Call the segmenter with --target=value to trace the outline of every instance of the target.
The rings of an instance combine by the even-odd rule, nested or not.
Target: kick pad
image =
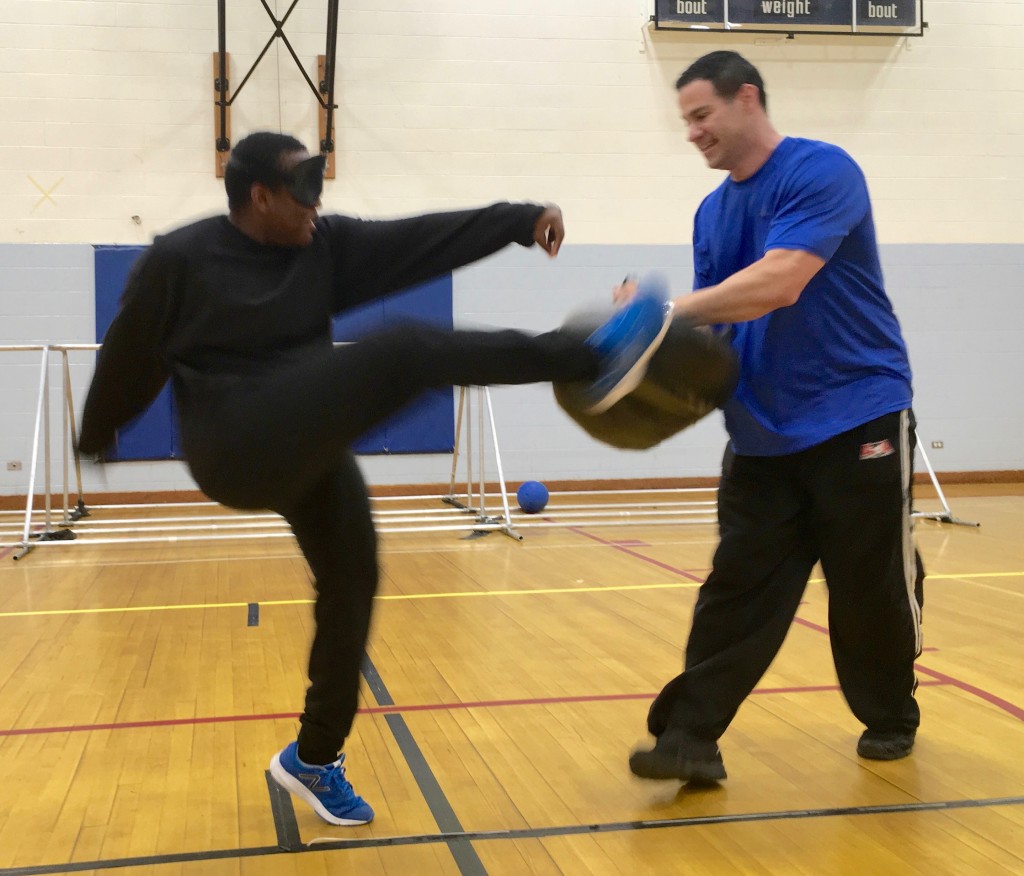
[[[735,389],[739,371],[738,360],[727,343],[709,332],[696,329],[682,319],[675,319],[650,362],[644,379],[636,389],[601,414],[588,414],[583,390],[586,384],[579,382],[553,384],[555,398],[564,411],[591,436],[604,443],[623,449],[649,449],[697,422],[726,401]],[[611,310],[595,310],[570,316],[562,330],[584,339],[611,315]]]

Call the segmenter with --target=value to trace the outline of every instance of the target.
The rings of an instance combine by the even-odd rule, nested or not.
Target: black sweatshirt
[[[132,270],[117,314],[104,338],[83,414],[79,448],[84,453],[99,453],[113,444],[116,430],[146,410],[171,376],[183,425],[189,420],[190,397],[229,389],[239,380],[331,348],[331,315],[440,275],[493,253],[511,243],[532,246],[534,226],[544,208],[538,205],[498,203],[481,209],[430,214],[389,221],[366,221],[342,215],[320,216],[310,245],[298,249],[263,245],[242,233],[224,216],[205,219],[158,237]]]

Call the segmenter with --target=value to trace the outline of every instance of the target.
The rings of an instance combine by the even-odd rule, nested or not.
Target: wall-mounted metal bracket
[[[328,0],[325,55],[318,56],[317,83],[313,82],[284,32],[284,25],[300,0],[293,0],[280,21],[265,0],[260,1],[274,26],[274,32],[233,93],[229,94],[228,67],[229,56],[226,50],[226,0],[218,0],[218,48],[214,55],[214,143],[216,176],[222,177],[231,150],[230,108],[260,62],[276,39],[281,39],[320,105],[320,132],[319,151],[328,157],[326,177],[331,178],[335,175],[333,155],[335,150],[334,127],[334,85],[336,61],[338,0]]]

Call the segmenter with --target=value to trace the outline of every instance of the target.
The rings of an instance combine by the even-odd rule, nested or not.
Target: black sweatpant
[[[726,456],[718,499],[721,540],[714,557],[712,571],[699,592],[685,654],[684,672],[666,685],[649,710],[648,728],[657,737],[670,727],[697,739],[718,740],[777,654],[791,625],[813,566],[820,559],[828,587],[831,649],[841,689],[853,713],[868,728],[879,731],[915,731],[919,722],[913,661],[920,652],[920,600],[914,596],[923,574],[910,534],[910,494],[914,431],[909,410],[885,415],[802,452],[780,457]]]
[[[579,340],[558,332],[534,336],[514,331],[451,331],[411,324],[380,332],[297,364],[200,392],[190,385],[182,415],[183,446],[194,477],[207,496],[236,508],[270,508],[287,519],[316,580],[315,633],[309,660],[309,683],[299,736],[299,755],[309,763],[333,762],[350,731],[357,707],[360,672],[378,580],[376,538],[365,485],[349,446],[356,439],[428,388],[450,385],[512,384],[594,379],[598,367],[595,353]]]

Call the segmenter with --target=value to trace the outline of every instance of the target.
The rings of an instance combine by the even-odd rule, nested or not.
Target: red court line
[[[298,719],[298,713],[271,713],[267,714],[202,717],[91,724],[87,725],[78,725],[0,730],[0,737],[74,732],[146,728],[248,721],[256,721],[286,719]]]
[[[996,706],[1019,720],[1024,721],[1024,709],[992,693],[932,669],[915,664],[917,671],[929,675],[940,684],[949,685],[968,693],[972,694],[989,703]]]
[[[918,672],[926,674],[943,684],[950,685],[980,698],[1019,720],[1024,721],[1024,709],[990,692],[945,674],[926,668],[915,662],[915,668]],[[592,540],[621,551],[660,568],[702,583],[703,579],[667,564],[626,548],[573,526],[571,530]],[[826,635],[830,632],[827,627],[796,616],[793,622]]]
[[[577,527],[568,527],[568,530],[599,543],[613,548],[662,569],[684,577],[694,582],[703,583],[705,579],[701,577],[677,568],[634,551],[619,543],[602,538]]]
[[[1024,709],[990,692],[940,672],[923,666],[915,662],[914,666],[916,671],[930,676],[935,680],[942,684],[951,686],[980,698],[1019,720],[1024,721]],[[796,617],[793,621],[803,626],[826,634],[830,633],[828,628],[802,618]]]
[[[0,730],[0,737],[42,734],[173,726],[263,720],[297,719],[298,713],[272,713],[271,714],[210,717],[101,724]],[[496,707],[523,705],[557,704],[623,700],[653,699],[655,695],[645,693],[511,700],[482,701],[462,703],[367,707],[357,711],[362,714],[380,714]],[[994,694],[945,674],[914,663],[916,671],[932,676],[932,682],[920,682],[919,686],[949,685],[978,697],[1024,722],[1024,709]],[[644,562],[701,583],[704,579],[575,527],[569,529],[585,537],[633,556]],[[840,689],[836,684],[798,687],[755,689],[752,694],[770,694],[833,691]],[[796,616],[793,622],[827,635],[829,628]]]
[[[794,617],[794,623],[795,623],[808,628],[827,635],[829,634],[829,629],[825,626],[812,622],[800,617]]]
[[[624,693],[618,694],[496,700],[447,703],[372,706],[358,709],[358,714],[397,714],[428,711],[448,711],[516,706],[549,705],[634,700],[654,700],[655,693]],[[267,713],[265,714],[220,716],[76,725],[0,730],[0,737],[111,730],[150,728],[250,721],[294,720],[299,717],[299,713]],[[839,691],[838,684],[826,685],[814,685],[755,689],[751,694],[758,695]],[[944,680],[936,680],[920,684],[937,686],[951,683]]]

